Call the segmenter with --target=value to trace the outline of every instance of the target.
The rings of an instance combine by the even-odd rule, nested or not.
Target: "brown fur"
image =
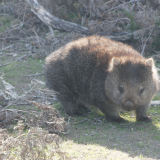
[[[104,37],[96,36],[92,36],[79,39],[70,43],[54,52],[46,58],[46,64],[45,73],[47,86],[55,91],[56,91],[57,97],[64,107],[65,110],[68,115],[78,115],[88,111],[87,106],[96,106],[105,114],[107,119],[119,122],[125,121],[119,116],[119,112],[124,110],[129,111],[135,110],[137,121],[149,121],[151,120],[146,113],[152,98],[158,89],[158,78],[153,59],[146,59],[131,47],[122,43],[113,41]]]

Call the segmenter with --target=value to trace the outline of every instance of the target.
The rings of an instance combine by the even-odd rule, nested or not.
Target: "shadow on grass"
[[[154,108],[150,109],[149,113],[152,117],[153,121],[154,122],[150,123],[134,122],[135,117],[127,123],[119,124],[108,122],[103,120],[105,117],[97,113],[96,115],[94,112],[94,115],[90,113],[87,117],[75,117],[71,118],[71,123],[72,129],[70,133],[64,136],[63,137],[64,140],[71,140],[76,143],[86,145],[90,145],[88,144],[102,146],[110,150],[115,150],[120,151],[129,155],[129,157],[151,158],[158,159],[160,158],[160,114],[155,112],[152,116],[153,110],[153,109]],[[101,119],[103,123],[99,122],[101,121],[96,121],[97,117]],[[156,106],[156,110],[160,111],[160,106]]]

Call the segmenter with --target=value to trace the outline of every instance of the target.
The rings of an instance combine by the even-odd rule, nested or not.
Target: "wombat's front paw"
[[[126,123],[126,120],[120,117],[121,118],[115,119],[115,122],[120,123]]]
[[[152,122],[152,120],[150,116],[145,116],[147,117],[143,117],[137,118],[137,121],[144,122],[148,122],[146,123],[151,122]]]

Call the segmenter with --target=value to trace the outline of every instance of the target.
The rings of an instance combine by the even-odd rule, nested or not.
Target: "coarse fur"
[[[152,58],[146,59],[131,47],[125,44],[108,39],[100,36],[91,36],[89,37],[81,38],[62,47],[49,55],[46,59],[46,66],[45,70],[46,84],[49,88],[55,91],[57,97],[62,104],[67,114],[72,116],[76,115],[80,115],[89,111],[88,106],[96,106],[105,114],[107,119],[118,122],[122,122],[125,120],[119,116],[119,111],[130,111],[135,110],[137,121],[151,121],[151,117],[147,116],[147,111],[150,105],[151,100],[158,89],[158,75]]]

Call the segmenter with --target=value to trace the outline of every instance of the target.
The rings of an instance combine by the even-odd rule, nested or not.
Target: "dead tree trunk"
[[[47,11],[46,11],[44,7],[37,2],[37,0],[26,0],[29,4],[31,7],[32,12],[38,16],[46,25],[53,28],[53,29],[67,32],[73,32],[71,31],[78,33],[85,34],[89,34],[89,29],[85,27],[83,27],[74,23],[73,23],[66,21],[63,20],[56,17]]]
[[[97,34],[95,33],[90,33],[89,29],[85,27],[83,27],[77,24],[66,21],[63,20],[56,17],[47,11],[46,11],[44,7],[37,2],[37,0],[26,0],[31,7],[32,12],[38,16],[49,28],[51,31],[52,32],[51,28],[54,28],[52,29],[68,32],[74,32],[82,34],[90,35],[91,34]],[[126,41],[130,39],[133,35],[133,33],[131,32],[123,32],[119,33],[114,33],[114,35],[110,35],[100,34],[107,37],[108,38],[115,40],[122,41]]]

